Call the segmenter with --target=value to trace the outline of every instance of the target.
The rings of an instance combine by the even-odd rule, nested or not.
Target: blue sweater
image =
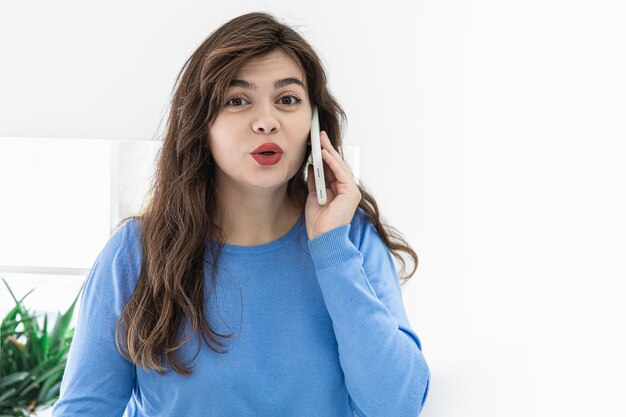
[[[220,259],[215,292],[208,290],[211,274],[208,249],[205,258],[205,295],[212,328],[221,333],[235,333],[233,338],[224,340],[229,353],[219,354],[202,345],[189,378],[170,370],[164,375],[138,367],[120,355],[114,341],[115,324],[137,281],[141,264],[140,221],[131,219],[115,231],[96,260],[88,276],[78,313],[76,328],[60,390],[60,398],[53,407],[53,417],[120,417],[126,411],[128,417],[219,417],[242,416],[353,417],[416,417],[421,411],[429,391],[430,371],[421,350],[420,340],[411,328],[404,309],[398,278],[391,255],[364,211],[359,207],[351,222],[308,240],[304,214],[287,234],[274,241],[256,246],[225,245]],[[183,363],[191,359],[198,349],[197,335],[181,348]]]

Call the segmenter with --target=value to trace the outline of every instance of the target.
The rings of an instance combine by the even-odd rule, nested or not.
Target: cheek
[[[298,146],[302,146],[306,147],[306,145],[309,139],[309,134],[311,127],[311,120],[305,116],[298,120],[298,122],[293,127],[293,133],[292,138],[293,136],[295,142]]]
[[[233,145],[233,141],[230,139],[233,134],[231,130],[225,124],[216,122],[209,131],[208,138],[209,148],[212,154],[218,155],[230,152],[233,150],[229,148]]]

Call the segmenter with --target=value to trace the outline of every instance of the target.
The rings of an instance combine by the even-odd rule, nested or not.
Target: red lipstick
[[[269,142],[270,143],[265,143],[261,145],[250,153],[255,154],[265,152],[283,153],[283,151],[281,147],[275,143]]]
[[[255,159],[258,164],[263,165],[274,165],[278,163],[282,157],[282,153],[276,153],[269,155],[258,153],[256,154],[251,154],[251,156]]]
[[[251,155],[259,165],[275,165],[281,160],[283,152],[281,147],[276,144],[271,142],[269,143],[265,143],[255,149],[251,154]]]

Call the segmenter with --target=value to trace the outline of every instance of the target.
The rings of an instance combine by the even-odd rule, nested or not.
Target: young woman
[[[85,285],[76,329],[58,399],[53,410],[53,417],[121,416],[126,410],[128,417],[289,416],[418,416],[428,394],[430,374],[419,340],[406,317],[398,278],[390,250],[408,252],[417,264],[416,254],[400,236],[393,236],[402,243],[391,243],[390,236],[381,223],[376,202],[354,179],[342,157],[340,122],[346,115],[328,90],[324,70],[313,48],[296,32],[266,13],[252,13],[234,18],[212,33],[186,62],[176,82],[169,119],[149,204],[141,215],[124,219],[96,260]],[[319,111],[328,203],[318,205],[311,167],[306,165],[310,152],[309,135],[314,104]],[[278,153],[272,157],[258,155],[269,148]]]

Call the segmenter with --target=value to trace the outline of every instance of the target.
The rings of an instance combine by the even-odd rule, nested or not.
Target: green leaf
[[[0,388],[5,386],[19,382],[24,380],[29,374],[28,372],[17,372],[19,373],[14,373],[10,375],[0,378]]]
[[[5,393],[0,394],[0,402],[4,401],[5,399],[9,398],[14,394],[16,393],[16,389],[15,388],[11,388],[4,392]]]
[[[43,381],[53,376],[55,381],[58,380],[57,378],[59,371],[62,373],[65,367],[65,363],[60,363],[47,371],[34,380],[30,385],[23,389],[20,393],[20,395],[24,395],[36,387],[39,387]]]
[[[63,366],[58,374],[50,377],[43,383],[40,389],[39,394],[36,400],[37,404],[42,404],[48,401],[56,399],[58,397],[63,374],[65,369],[65,362]]]
[[[42,409],[47,405],[51,406],[58,399],[62,379],[75,329],[69,327],[78,299],[85,285],[85,281],[73,302],[64,315],[59,314],[53,330],[49,332],[48,315],[44,314],[41,330],[35,312],[26,308],[22,302],[25,297],[18,301],[5,280],[3,280],[17,305],[2,319],[0,344],[2,355],[0,355],[0,387],[0,417],[29,416],[28,406],[35,402],[35,410]]]
[[[8,355],[12,355],[13,361],[16,365],[16,369],[22,370],[27,369],[27,355],[24,350],[14,343],[9,341],[5,348]]]
[[[34,288],[29,291],[22,299],[18,301],[4,278],[2,278],[3,281],[9,292],[14,300],[15,301],[18,312],[21,316],[30,316],[30,315],[23,306],[22,303],[24,299],[27,296],[32,292],[34,291]]]
[[[22,299],[18,301],[16,297],[14,295],[8,284],[4,278],[2,278],[2,280],[7,288],[12,297],[16,303],[16,305],[21,306],[21,303],[25,297],[29,295],[30,293],[34,291],[34,288],[29,291]]]
[[[13,325],[19,312],[18,307],[16,306],[10,311],[9,312],[3,320],[1,326],[3,330],[3,332],[5,328],[9,329],[9,326]]]
[[[75,306],[80,295],[84,288],[86,281],[86,279],[81,286],[76,297],[71,305],[65,313],[61,317],[57,318],[55,325],[52,332],[50,346],[51,344],[51,350],[55,350],[59,348],[64,340],[64,339],[72,318]]]

